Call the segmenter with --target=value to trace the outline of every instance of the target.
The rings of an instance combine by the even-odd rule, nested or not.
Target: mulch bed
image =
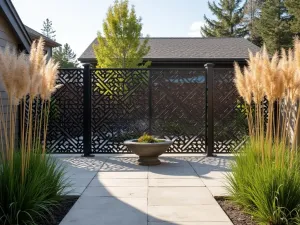
[[[50,225],[59,225],[59,224],[63,219],[75,203],[78,200],[79,196],[63,196],[62,203],[61,201],[61,206],[54,211],[53,214],[54,218],[47,221],[42,221],[36,222],[37,224]]]
[[[231,201],[223,197],[217,197],[216,199],[219,204],[224,211],[231,220],[234,225],[257,225],[257,223],[253,221],[252,217],[249,215],[243,212],[241,207],[237,205]]]

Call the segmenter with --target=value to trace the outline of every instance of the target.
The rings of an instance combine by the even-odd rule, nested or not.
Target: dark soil
[[[63,196],[62,203],[61,201],[61,206],[55,209],[53,213],[53,218],[49,218],[47,221],[43,221],[35,222],[39,225],[59,225],[59,224],[63,219],[72,207],[77,200],[78,200],[79,196]]]
[[[219,204],[224,211],[231,220],[234,225],[257,225],[257,223],[253,221],[252,217],[249,215],[243,212],[242,208],[233,202],[223,197],[217,197],[216,199]]]

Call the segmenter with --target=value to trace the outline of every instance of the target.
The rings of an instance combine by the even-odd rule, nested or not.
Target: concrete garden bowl
[[[160,160],[157,158],[166,151],[173,143],[173,141],[165,139],[156,139],[160,142],[150,143],[138,142],[137,138],[132,140],[128,140],[124,142],[124,144],[128,149],[134,153],[139,156],[138,163],[140,165],[147,165],[145,166],[153,165],[157,165],[161,164]]]

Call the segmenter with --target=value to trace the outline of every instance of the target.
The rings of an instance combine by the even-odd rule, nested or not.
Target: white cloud
[[[202,37],[202,36],[200,32],[200,28],[204,26],[206,24],[202,21],[197,21],[193,22],[189,29],[188,36],[193,37]]]

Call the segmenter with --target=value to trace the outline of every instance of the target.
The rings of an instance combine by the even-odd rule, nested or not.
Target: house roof
[[[216,61],[220,60],[244,60],[248,58],[249,52],[247,51],[257,52],[261,49],[249,41],[243,38],[190,38],[184,37],[180,38],[170,37],[155,37],[153,38],[149,38],[149,46],[151,47],[150,52],[143,58],[146,60],[157,60],[157,61],[170,59],[175,60],[181,61],[190,60],[212,60]],[[96,61],[93,49],[93,45],[98,43],[96,38],[88,47],[78,59],[82,62],[92,62]]]
[[[19,38],[21,42],[24,46],[28,53],[30,51],[31,41],[31,39],[26,30],[18,14],[11,1],[9,0],[0,0],[0,9],[1,9],[16,33],[17,37]]]
[[[30,35],[31,39],[40,39],[38,38],[43,37],[43,40],[44,38],[46,44],[51,47],[58,47],[62,45],[58,43],[49,38],[42,34],[25,25],[25,28],[29,35]]]

